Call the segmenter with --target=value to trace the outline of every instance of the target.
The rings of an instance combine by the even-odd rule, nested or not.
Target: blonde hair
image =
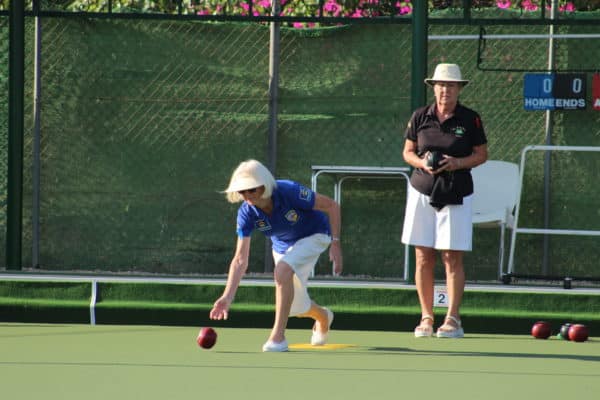
[[[240,191],[264,186],[264,192],[261,197],[266,198],[271,197],[273,190],[277,185],[275,179],[269,170],[263,164],[258,161],[253,159],[249,159],[239,164],[232,174],[228,188],[225,191],[227,200],[231,203],[235,203],[243,201],[243,197],[238,192]]]

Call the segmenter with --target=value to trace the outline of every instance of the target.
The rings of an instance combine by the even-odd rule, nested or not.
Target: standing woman
[[[465,278],[463,262],[463,252],[472,250],[472,206],[473,182],[470,169],[487,161],[487,140],[480,117],[476,112],[460,104],[458,100],[460,91],[469,81],[463,80],[459,66],[455,64],[438,64],[432,77],[424,81],[433,88],[436,103],[415,110],[405,131],[404,160],[414,168],[411,177],[408,192],[402,242],[415,247],[416,263],[415,279],[421,310],[421,321],[414,331],[415,337],[429,337],[433,335],[434,316],[433,307],[434,285],[434,271],[437,251],[441,252],[441,259],[445,269],[449,305],[445,319],[437,331],[437,337],[458,338],[465,336],[460,319],[460,308],[465,286]]]
[[[241,202],[237,216],[237,243],[234,256],[230,264],[227,282],[222,296],[215,302],[210,314],[210,319],[227,319],[230,306],[248,265],[251,235],[255,229],[271,238],[275,267],[274,271],[275,289],[275,321],[270,335],[262,349],[266,352],[281,352],[289,350],[285,331],[289,316],[308,317],[315,320],[311,340],[312,345],[323,345],[327,342],[329,330],[334,316],[330,310],[312,301],[307,290],[308,279],[312,272],[321,253],[329,247],[329,258],[334,264],[334,274],[340,274],[342,270],[342,253],[339,239],[341,218],[339,205],[331,198],[321,195],[295,182],[287,180],[276,180],[267,168],[255,159],[240,163],[232,175],[226,192],[228,201],[232,203]]]

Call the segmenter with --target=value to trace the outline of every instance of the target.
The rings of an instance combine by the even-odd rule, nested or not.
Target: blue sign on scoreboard
[[[541,73],[535,74],[525,74],[524,81],[524,110],[574,110],[586,108],[586,75],[583,73],[558,74],[560,73]]]

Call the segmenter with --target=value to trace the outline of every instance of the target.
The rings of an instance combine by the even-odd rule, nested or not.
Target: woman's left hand
[[[333,265],[333,273],[337,276],[341,274],[343,270],[343,259],[340,241],[339,240],[335,241],[332,241],[330,246],[329,253],[329,258]]]
[[[463,164],[460,158],[458,158],[446,155],[443,155],[444,159],[440,162],[441,167],[436,170],[435,173],[438,173],[442,171],[453,171],[458,170],[463,168],[462,164]]]

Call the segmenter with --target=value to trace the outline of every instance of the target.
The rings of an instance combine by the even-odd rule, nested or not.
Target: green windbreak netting
[[[281,105],[278,156],[280,173],[307,183],[311,165],[343,165],[400,166],[404,164],[401,154],[403,145],[401,138],[403,126],[411,114],[410,105],[411,33],[409,25],[374,26],[353,26],[325,29],[312,36],[300,30],[285,30],[282,34],[281,77]],[[400,242],[399,234],[404,213],[405,181],[396,179],[392,181],[372,180],[349,180],[343,184],[343,240],[346,271],[353,274],[402,277],[404,247]],[[332,196],[332,183],[327,177],[319,178],[319,191]],[[318,273],[331,273],[331,266],[323,256]]]
[[[41,218],[40,264],[47,269],[87,269],[179,273],[184,272],[223,273],[236,238],[234,210],[218,191],[226,187],[228,177],[239,160],[251,157],[265,159],[265,140],[267,133],[268,29],[258,24],[208,24],[164,21],[63,19],[44,19],[42,35]],[[261,267],[262,251],[254,251],[253,267]]]
[[[228,204],[221,192],[238,162],[251,157],[268,162],[269,108],[269,26],[261,23],[225,23],[153,19],[40,17],[40,141],[40,268],[44,270],[187,274],[225,274],[235,243],[235,205]],[[403,131],[411,113],[412,27],[408,24],[362,24],[315,29],[282,28],[277,61],[279,72],[278,131],[276,153],[277,177],[294,179],[310,186],[311,165],[402,166]],[[438,62],[457,62],[471,82],[461,94],[461,102],[480,112],[488,135],[490,158],[518,162],[524,146],[546,143],[545,112],[523,110],[523,68],[544,68],[548,62],[548,41],[536,39],[487,40],[483,53],[478,54],[479,27],[457,23],[429,25],[428,68],[430,74]],[[343,185],[343,239],[346,273],[352,277],[402,278],[405,249],[400,240],[407,183],[402,179],[347,179]],[[573,153],[552,155],[551,226],[594,230],[598,225],[597,189],[592,184],[600,156]],[[23,255],[25,268],[31,266],[33,187],[33,87],[36,30],[33,18],[26,18],[26,68]],[[552,237],[550,273],[600,275],[594,261],[599,247],[596,238]],[[551,139],[552,144],[594,146],[600,145],[600,113],[589,106],[585,111],[555,111]],[[498,229],[476,229],[473,252],[466,255],[467,278],[474,280],[497,279]],[[543,157],[536,155],[526,162],[521,225],[539,227],[543,220]],[[597,65],[598,39],[564,40],[555,42],[555,63],[561,69],[589,69]],[[543,238],[519,236],[516,255],[519,272],[539,272]],[[545,34],[548,27],[488,25],[487,34]],[[265,266],[265,242],[260,235],[254,236],[250,272],[262,273]],[[7,87],[8,61],[7,40],[0,40],[0,85]],[[7,90],[0,90],[0,128],[7,132]],[[560,26],[560,33],[589,33],[598,28],[583,26]],[[321,176],[318,191],[333,196],[333,178]],[[332,271],[325,255],[316,267],[318,276]],[[8,18],[0,18],[0,36],[8,38]],[[1,173],[4,207],[6,203],[6,174]],[[6,154],[6,134],[0,146]],[[2,212],[2,234],[5,230],[5,216]]]

